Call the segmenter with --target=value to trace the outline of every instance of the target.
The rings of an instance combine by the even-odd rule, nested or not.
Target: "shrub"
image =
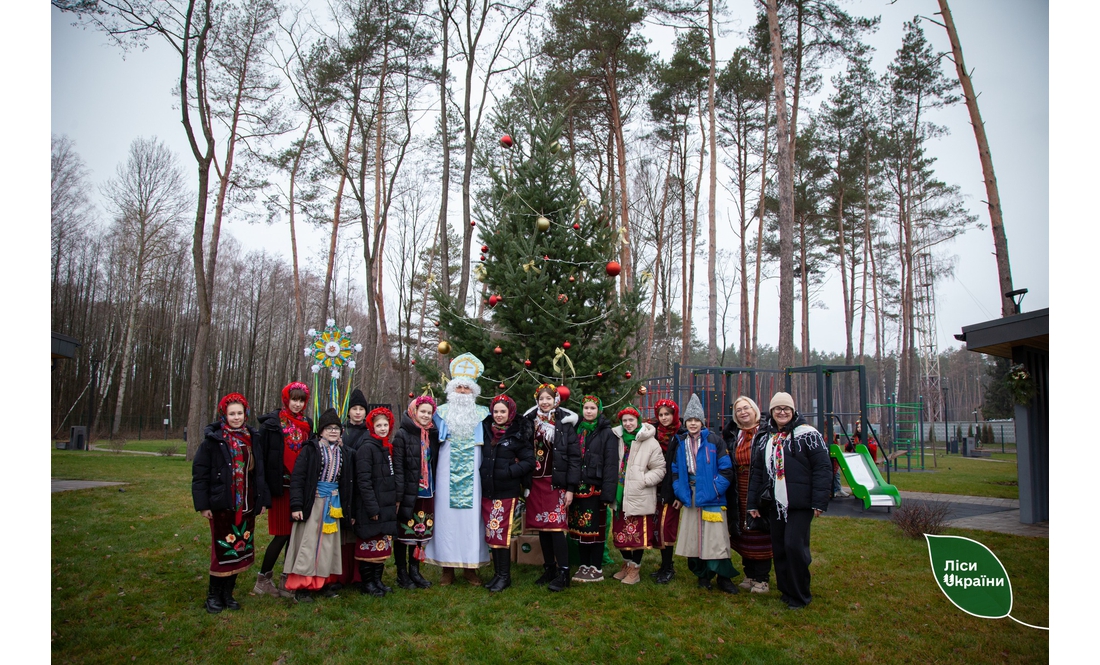
[[[120,437],[116,437],[109,440],[108,444],[108,449],[116,453],[122,452],[126,444],[126,440]]]
[[[922,538],[924,534],[936,535],[941,533],[946,526],[946,522],[950,512],[949,504],[914,501],[910,501],[904,503],[892,512],[892,521],[901,531],[910,537],[916,539]]]
[[[163,456],[170,457],[178,454],[178,445],[166,445],[160,449],[159,454]]]

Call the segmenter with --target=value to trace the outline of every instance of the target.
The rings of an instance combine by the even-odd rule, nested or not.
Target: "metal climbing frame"
[[[782,372],[778,370],[750,368],[682,365],[674,362],[672,375],[667,377],[657,377],[647,381],[647,391],[642,400],[643,415],[649,417],[656,402],[660,399],[671,399],[684,408],[692,393],[698,393],[706,413],[709,427],[721,429],[732,417],[732,403],[739,396],[746,395],[758,403],[764,411],[767,403],[760,405],[760,396],[769,399],[774,392],[778,391]]]

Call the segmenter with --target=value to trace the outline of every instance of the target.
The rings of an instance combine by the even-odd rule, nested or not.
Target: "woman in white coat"
[[[656,547],[656,534],[655,516],[657,508],[657,489],[666,473],[665,460],[656,436],[656,429],[648,423],[642,424],[639,412],[633,407],[626,407],[617,414],[621,424],[612,430],[618,440],[619,477],[612,527],[614,543],[623,555],[626,566],[613,576],[626,584],[636,584],[640,579],[640,565],[645,550]]]

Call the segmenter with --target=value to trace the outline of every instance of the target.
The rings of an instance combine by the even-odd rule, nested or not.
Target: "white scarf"
[[[765,459],[768,473],[773,482],[773,492],[778,514],[781,520],[786,521],[787,517],[788,497],[785,476],[784,441],[790,436],[782,433],[774,433],[767,441],[765,452]]]

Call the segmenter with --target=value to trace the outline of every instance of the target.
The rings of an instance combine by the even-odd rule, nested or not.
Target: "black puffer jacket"
[[[282,496],[284,488],[289,486],[289,479],[283,465],[283,454],[284,442],[281,423],[278,410],[259,416],[258,439],[253,439],[256,443],[255,448],[259,450],[264,459],[265,479],[267,485],[272,496]]]
[[[483,497],[491,499],[519,498],[522,494],[524,479],[534,470],[535,460],[532,444],[531,422],[524,418],[514,418],[511,424],[496,444],[492,444],[492,416],[488,416],[482,423],[485,443],[482,447],[482,458],[480,468],[481,485]]]
[[[195,511],[212,510],[229,510],[232,505],[232,457],[225,441],[220,421],[205,427],[204,439],[196,452],[193,462],[192,494]],[[247,426],[253,445],[252,450],[253,468],[248,473],[247,485],[249,492],[246,503],[256,512],[256,506],[270,507],[271,499],[265,480],[263,456],[256,454],[257,431]]]
[[[365,424],[349,424],[345,426],[342,438],[343,445],[347,448],[354,454],[370,434],[370,432]]]
[[[672,482],[673,480],[671,471],[672,465],[676,458],[676,453],[678,445],[678,441],[687,436],[687,430],[681,426],[669,442],[667,449],[663,450],[665,461],[665,467],[668,471],[665,475],[658,489],[658,499],[660,504],[671,504],[676,500]],[[655,418],[648,421],[654,428],[659,430],[659,421]]]
[[[580,474],[581,482],[599,490],[602,502],[609,504],[615,502],[618,483],[618,440],[612,430],[610,423],[605,416],[599,415],[595,429],[590,435],[585,437],[585,443]],[[578,442],[580,437],[578,432]]]
[[[309,519],[314,503],[321,471],[321,456],[318,438],[310,438],[302,447],[291,475],[289,491],[289,504],[291,512],[302,511],[302,522]],[[349,460],[351,452],[341,445],[341,467],[337,482],[341,505],[344,516],[341,520],[341,529],[350,528],[350,515],[346,507],[351,505],[354,493],[353,467]]]
[[[807,423],[801,415],[795,412],[791,421],[782,429],[793,432],[784,445],[784,465],[789,509],[814,509],[827,510],[831,492],[833,472],[828,449],[821,434]],[[765,416],[753,442],[752,460],[746,510],[760,510],[760,496],[764,488],[774,492],[773,484],[766,467],[765,453],[768,440],[777,430],[774,421]]]
[[[401,415],[400,425],[392,436],[392,441],[394,448],[394,472],[396,476],[397,490],[401,505],[398,517],[403,523],[412,518],[413,508],[419,491],[421,455],[420,428],[407,413]],[[439,442],[438,437],[438,430],[433,424],[428,432],[429,440],[430,462],[434,463],[438,455]]]
[[[558,406],[555,411],[555,434],[552,449],[552,488],[575,492],[580,481],[581,456],[575,426],[579,421],[578,414]],[[532,438],[537,417],[538,406],[530,408],[523,417],[532,424]],[[524,484],[530,488],[530,478]]]
[[[394,461],[379,439],[369,435],[364,441],[356,454],[355,467],[356,471],[355,494],[353,513],[355,520],[354,526],[357,537],[365,540],[385,534],[392,535],[396,533],[397,516],[397,480]]]

